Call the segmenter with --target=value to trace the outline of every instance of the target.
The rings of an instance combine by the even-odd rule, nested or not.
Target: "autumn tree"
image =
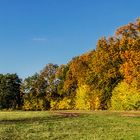
[[[50,64],[46,65],[44,69],[40,72],[40,78],[46,82],[45,95],[46,101],[50,102],[51,99],[56,98],[57,98],[58,94],[57,91],[57,87],[59,83],[59,79],[56,78],[56,74],[58,67],[58,65],[54,64]]]
[[[131,83],[133,80],[137,80],[139,84],[140,80],[140,19],[136,19],[138,20],[134,23],[130,23],[127,25],[121,27],[116,30],[116,37],[119,39],[120,43],[119,45],[121,57],[123,61],[123,63],[121,67],[121,71],[124,76],[127,83]]]
[[[45,94],[45,90],[46,84],[39,79],[39,74],[36,73],[36,74],[25,79],[21,86],[21,92],[22,92],[24,96],[23,97],[24,101],[23,108],[25,110],[42,110],[46,109],[44,107],[43,97],[44,99],[43,95],[44,96],[43,94]]]
[[[83,54],[79,56],[73,58],[68,64],[59,66],[52,64],[47,64],[43,70],[38,74],[32,76],[25,79],[21,87],[21,90],[24,94],[24,105],[26,105],[26,108],[31,107],[35,110],[50,109],[91,109],[95,110],[100,109],[107,109],[115,103],[114,107],[117,102],[116,98],[121,101],[123,101],[120,98],[121,94],[125,89],[129,91],[128,94],[132,96],[130,92],[135,89],[136,96],[134,97],[139,97],[140,81],[140,19],[137,19],[137,21],[121,27],[116,30],[115,36],[109,37],[108,38],[104,37],[98,40],[97,44],[96,49]],[[139,100],[131,100],[134,104],[135,108],[139,108]],[[131,86],[135,82],[135,87]],[[123,87],[127,84],[127,88]],[[129,90],[129,86],[132,89],[132,90]]]
[[[88,84],[92,86],[92,90],[94,91],[95,90],[99,91],[100,101],[100,108],[103,109],[107,109],[110,103],[111,93],[114,87],[117,85],[119,81],[123,79],[123,77],[119,70],[122,62],[119,52],[120,52],[119,47],[119,40],[112,37],[111,37],[107,39],[106,38],[102,38],[98,41],[96,50],[95,51],[93,54],[92,61],[90,65],[90,69],[92,69],[92,71],[90,71],[88,75],[89,75],[87,80]],[[97,98],[98,96],[98,91],[97,93]],[[102,92],[102,96],[101,94]]]

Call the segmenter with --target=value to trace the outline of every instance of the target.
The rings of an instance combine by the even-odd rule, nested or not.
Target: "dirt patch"
[[[127,117],[140,117],[140,112],[136,113],[130,112],[126,112],[128,113],[123,113],[120,115]]]
[[[80,113],[66,113],[62,112],[58,112],[54,114],[56,114],[56,115],[64,117],[77,117],[81,115]]]

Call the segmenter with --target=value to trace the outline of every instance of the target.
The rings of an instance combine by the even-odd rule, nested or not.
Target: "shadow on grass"
[[[63,119],[68,119],[78,117],[82,116],[81,115],[74,113],[73,114],[69,113],[59,113],[61,114],[57,114],[44,117],[37,117],[27,118],[11,119],[7,120],[9,119],[5,120],[7,119],[1,120],[0,119],[0,124],[4,124],[7,125],[12,124],[27,123],[25,124],[31,123],[40,122],[38,123],[45,122],[43,121],[50,123],[48,122],[53,122],[63,120],[61,119],[65,120]]]

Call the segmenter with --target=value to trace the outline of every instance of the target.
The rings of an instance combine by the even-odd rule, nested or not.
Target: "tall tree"
[[[138,83],[140,83],[140,18],[138,19],[137,19],[135,23],[130,23],[127,25],[121,27],[116,30],[116,37],[119,38],[120,42],[120,45],[119,43],[121,57],[123,61],[123,65],[121,66],[121,70],[125,78],[125,80],[127,83],[131,83],[133,80],[137,80]]]
[[[0,74],[0,108],[2,109],[6,108],[4,109],[11,109],[9,108],[15,109],[16,107],[20,107],[21,103],[20,89],[21,79],[20,80],[17,74],[4,74],[6,75]]]
[[[58,69],[58,65],[50,63],[51,64],[46,65],[44,69],[41,71],[40,76],[41,79],[46,82],[46,86],[47,85],[45,89],[46,94],[45,97],[48,102],[50,102],[51,99],[57,97],[58,95],[57,91],[57,87],[59,82],[59,79],[56,78],[56,74]]]

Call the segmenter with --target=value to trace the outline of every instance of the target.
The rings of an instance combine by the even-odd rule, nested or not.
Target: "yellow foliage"
[[[72,109],[71,103],[71,99],[70,99],[66,97],[64,99],[59,101],[57,100],[55,101],[51,100],[50,105],[52,110],[61,110],[66,109],[64,110],[71,109]]]
[[[23,109],[28,111],[29,110],[44,110],[43,104],[43,100],[39,99],[33,99],[29,101],[27,100],[24,101]]]
[[[70,102],[71,104],[71,99],[65,98],[63,100],[59,102],[58,107],[60,109],[71,109]]]
[[[111,103],[111,109],[114,110],[139,110],[140,108],[140,90],[137,89],[137,85],[136,81],[134,81],[130,84],[129,84],[124,81],[120,83],[119,83],[117,87],[113,90],[112,94]]]
[[[51,100],[50,105],[51,110],[55,110],[58,109],[58,101],[57,100],[53,101],[55,100]]]
[[[92,110],[96,110],[100,109],[100,101],[101,103],[100,99],[101,93],[99,90],[92,90],[90,97],[90,109]]]
[[[83,110],[81,109],[88,110],[90,109],[90,103],[89,94],[90,90],[88,86],[87,85],[83,85],[79,87],[76,92],[75,109],[76,107],[76,109],[80,109]]]

